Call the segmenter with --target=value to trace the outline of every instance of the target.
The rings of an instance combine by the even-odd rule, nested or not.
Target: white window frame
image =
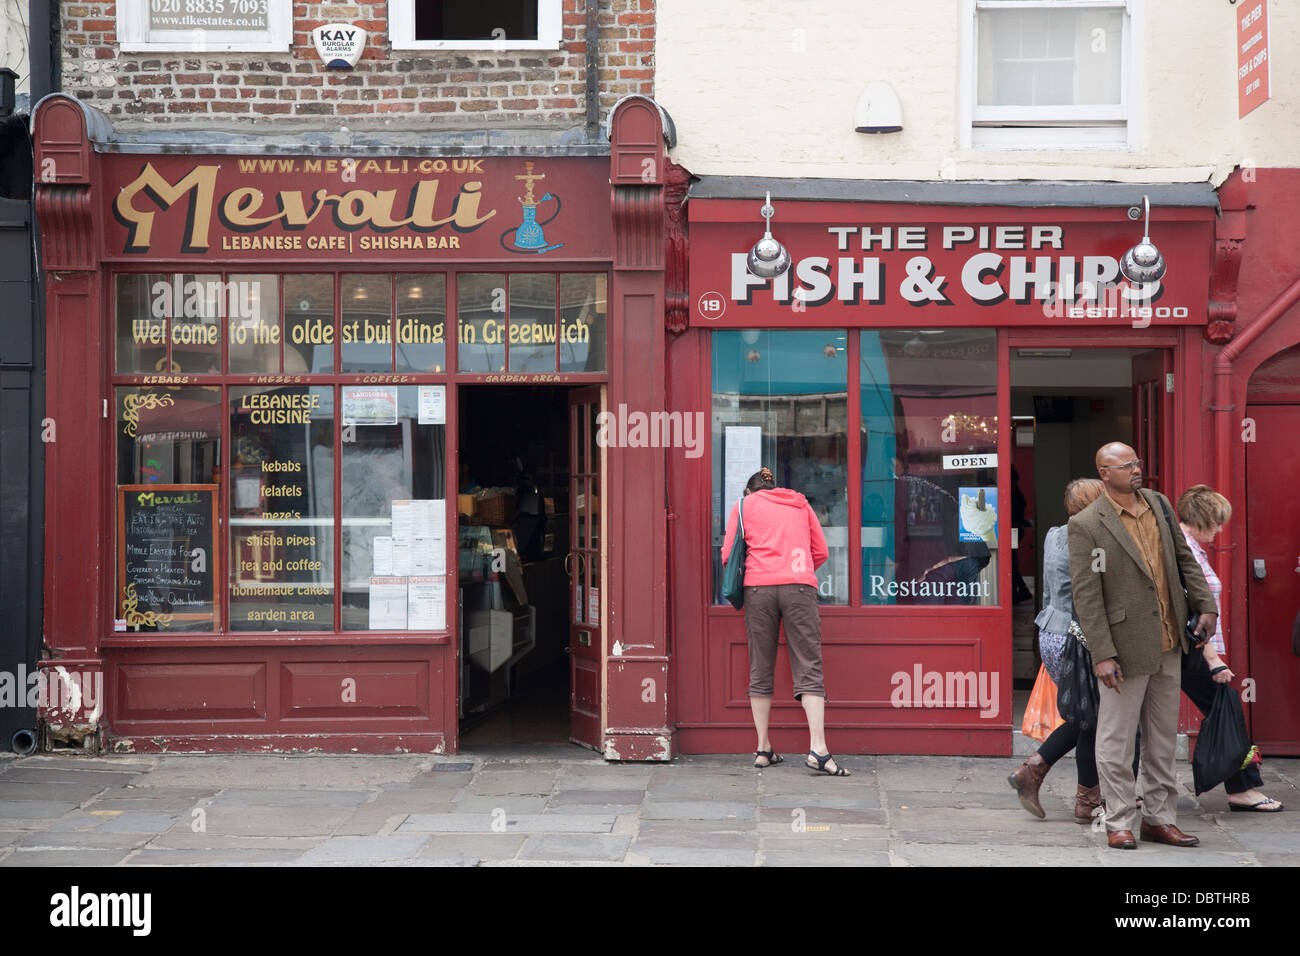
[[[489,51],[528,50],[560,50],[562,34],[562,0],[535,0],[537,6],[538,38],[534,40],[504,38],[500,39],[454,40],[418,40],[414,39],[415,27],[414,0],[388,0],[389,24],[389,39],[393,50],[466,50]]]
[[[1135,75],[1134,51],[1141,48],[1138,38],[1140,0],[966,0],[962,34],[963,62],[959,119],[959,144],[966,149],[1063,149],[1076,148],[1133,149],[1137,146],[1137,114],[1133,94]],[[1120,104],[1114,105],[1056,106],[1043,107],[1005,106],[990,107],[977,105],[979,73],[977,23],[981,10],[1084,9],[1119,9],[1123,15]]]
[[[268,31],[258,31],[188,29],[184,30],[148,30],[150,0],[117,0],[117,34],[120,51],[125,53],[163,51],[196,53],[225,52],[287,52],[291,49],[292,31],[292,0],[268,0]]]

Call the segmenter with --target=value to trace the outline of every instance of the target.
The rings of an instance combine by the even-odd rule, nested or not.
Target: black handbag
[[[1074,722],[1082,731],[1096,726],[1100,697],[1090,652],[1078,621],[1071,621],[1068,636],[1062,652],[1057,706],[1060,716],[1068,722]]]
[[[1228,684],[1216,683],[1214,699],[1209,714],[1202,723],[1197,738],[1192,763],[1194,788],[1197,795],[1215,787],[1240,770],[1251,748],[1251,743],[1246,728],[1240,699],[1236,691]]]
[[[1197,633],[1199,614],[1192,608],[1181,566],[1175,559],[1180,585],[1183,590],[1188,608],[1188,617],[1185,623],[1185,635],[1193,649],[1204,644],[1212,638],[1214,634],[1209,634],[1203,637]],[[1160,504],[1166,520],[1170,527],[1171,535],[1177,535],[1182,534],[1181,528],[1174,524],[1167,504],[1164,498],[1157,494],[1157,498]]]

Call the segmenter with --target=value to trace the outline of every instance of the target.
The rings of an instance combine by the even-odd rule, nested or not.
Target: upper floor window
[[[280,52],[289,51],[292,28],[292,10],[289,0],[117,0],[117,34],[122,52],[177,51],[202,53],[235,51]]]
[[[460,0],[389,0],[389,29],[392,46],[396,49],[459,50],[559,49],[561,34],[561,0],[476,0],[472,4]]]
[[[1129,75],[1131,71],[1131,9],[1127,0],[973,0],[968,47],[972,69],[968,75],[969,130],[966,145],[981,147],[1127,146],[1130,142]]]

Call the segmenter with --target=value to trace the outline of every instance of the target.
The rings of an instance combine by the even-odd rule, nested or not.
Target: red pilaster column
[[[606,449],[609,596],[606,641],[604,756],[611,760],[668,760],[674,748],[667,710],[668,654],[666,636],[667,602],[666,456],[682,450],[662,447],[611,447]],[[663,412],[665,399],[665,184],[667,161],[661,112],[651,99],[631,96],[617,107],[611,120],[611,177],[614,256],[611,295],[610,382],[605,410],[618,415]]]
[[[95,732],[104,708],[103,664],[100,651],[112,564],[113,531],[106,505],[111,460],[111,407],[105,417],[107,361],[111,343],[105,339],[93,157],[87,125],[95,115],[70,96],[48,96],[38,107],[34,124],[37,214],[41,235],[46,297],[46,496],[43,668],[47,692],[39,714],[46,732],[79,738]]]

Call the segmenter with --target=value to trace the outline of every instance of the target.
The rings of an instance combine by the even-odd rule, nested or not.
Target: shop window
[[[393,365],[392,314],[392,277],[385,275],[344,275],[341,280],[340,307],[341,370],[345,373],[357,373],[390,371]]]
[[[123,274],[116,278],[116,369],[119,374],[204,373],[220,371],[221,335],[220,317],[224,308],[235,311],[239,306],[224,300],[237,298],[237,292],[218,275],[173,274]]]
[[[461,372],[513,372],[518,373],[601,372],[605,371],[606,276],[598,274],[517,273],[513,274],[464,274],[457,277],[458,303],[458,364]]]
[[[122,52],[172,51],[194,52],[247,51],[275,52],[289,50],[292,26],[292,13],[289,0],[118,0],[116,17],[116,34]]]
[[[396,318],[396,372],[439,373],[445,371],[446,357],[445,331],[446,321],[446,278],[443,274],[398,276],[396,280],[395,308]]]
[[[241,374],[278,373],[281,369],[282,338],[279,281],[276,275],[233,275],[229,278],[235,293],[227,297],[226,328],[229,368],[232,373]]]
[[[332,373],[334,369],[335,310],[334,275],[286,275],[284,279],[284,304],[286,340],[284,352],[284,372],[297,374],[310,373]]]
[[[389,37],[394,49],[467,49],[471,50],[514,49],[559,49],[561,34],[561,0],[477,0],[473,4],[453,0],[389,0]]]
[[[118,543],[114,613],[119,629],[146,631],[440,631],[446,627],[446,380],[391,383],[392,374],[441,377],[446,373],[449,281],[447,274],[250,274],[124,273],[113,277],[117,481],[114,485]],[[457,277],[461,366],[473,371],[603,372],[608,278],[598,273],[467,274]],[[159,376],[211,376],[171,387],[158,384]]]
[[[195,631],[210,632],[219,629],[221,592],[219,569],[220,539],[218,522],[221,440],[220,388],[213,387],[139,388],[123,387],[115,389],[116,495],[116,553],[114,613],[115,629],[134,632]]]
[[[562,274],[559,281],[560,326],[559,331],[559,371],[564,372],[605,372],[605,348],[607,301],[607,277],[599,274]]]
[[[229,495],[230,533],[230,629],[238,631],[333,630],[334,590],[334,390],[329,387],[238,387],[229,389],[230,437],[231,445]]]
[[[344,430],[341,452],[342,564],[342,625],[344,630],[440,630],[446,627],[445,385],[341,387],[341,420]]]
[[[507,301],[506,275],[501,274],[464,274],[457,278],[458,304],[458,343],[459,369],[463,372],[502,372],[506,371]]]
[[[803,493],[821,522],[831,557],[817,571],[820,602],[847,605],[849,598],[848,499],[848,359],[845,330],[778,331],[742,330],[713,333],[713,481],[712,524],[715,602],[720,600],[721,564],[720,551],[728,518],[750,476],[764,466],[771,468],[779,486]]]
[[[867,604],[958,604],[989,605],[997,603],[997,385],[996,334],[995,330],[864,330],[859,334],[862,482],[861,558],[863,602]]]
[[[1131,18],[1128,4],[1122,0],[1081,4],[1063,0],[974,0],[970,13],[967,46],[973,68],[968,75],[969,126],[964,145],[978,147],[1125,146],[1129,140],[1128,76],[1131,71],[1130,54]]]

